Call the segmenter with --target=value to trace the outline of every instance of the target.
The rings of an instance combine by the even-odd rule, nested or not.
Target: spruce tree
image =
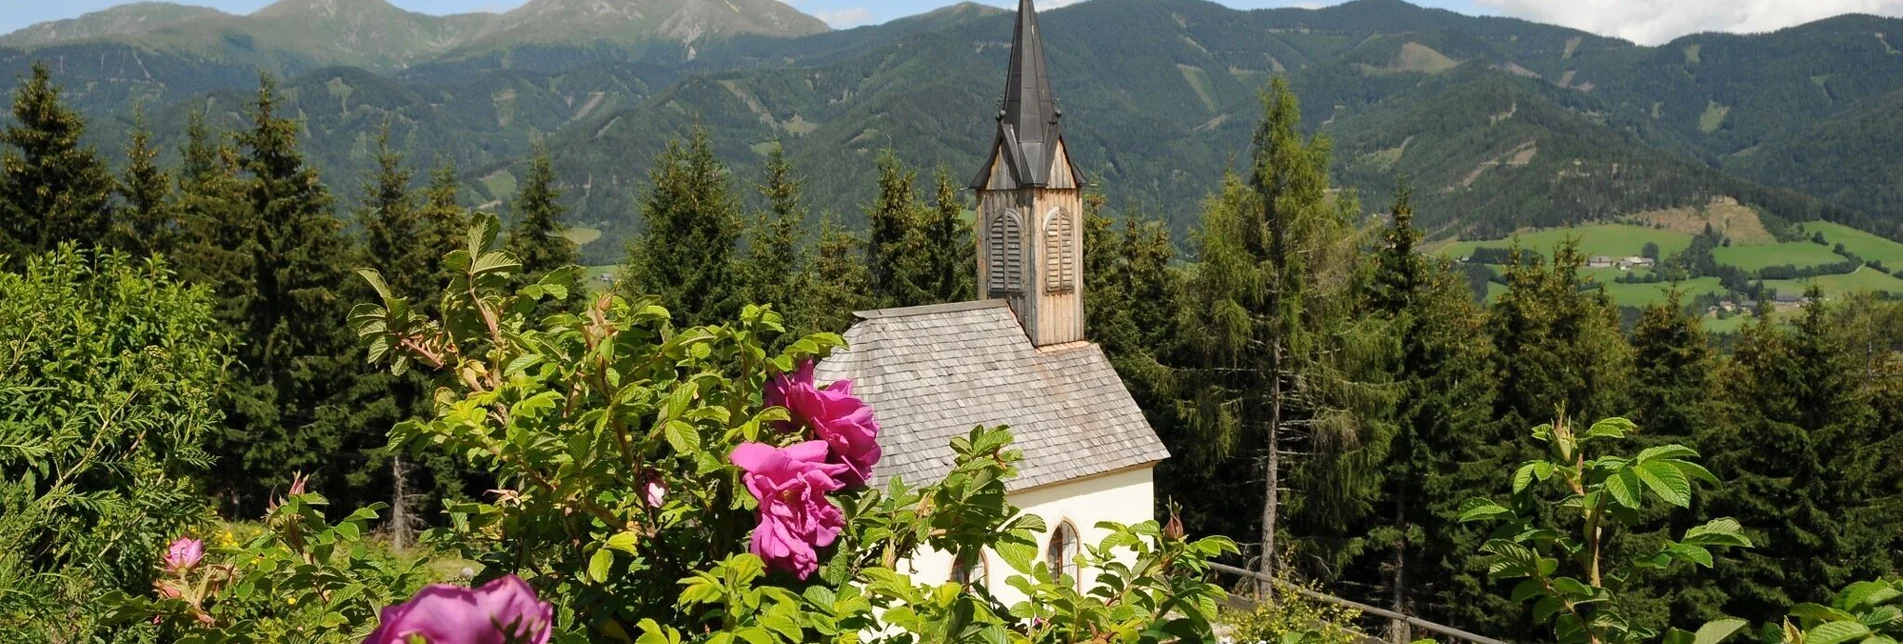
[[[804,246],[806,210],[801,201],[801,182],[794,174],[792,165],[786,158],[783,147],[775,145],[768,158],[765,180],[758,188],[768,207],[760,212],[746,231],[747,252],[742,273],[751,303],[771,305],[789,319],[794,315],[791,308],[800,300],[804,288]]]
[[[444,257],[462,244],[469,224],[468,212],[459,202],[460,184],[457,178],[457,169],[453,162],[445,160],[432,171],[419,214],[421,228],[417,242],[428,256],[424,265],[427,284],[436,285],[431,292],[423,294],[414,302],[425,315],[436,315],[441,303],[432,295],[452,278],[451,271],[445,264]]]
[[[873,294],[880,308],[906,307],[927,304],[932,302],[929,249],[925,248],[925,209],[915,194],[916,172],[900,161],[892,150],[884,150],[878,157],[878,190],[874,201],[864,210],[867,222],[866,255]]]
[[[112,224],[111,196],[116,182],[93,148],[81,141],[86,127],[82,116],[65,105],[45,63],[35,63],[13,96],[11,123],[0,133],[0,253],[11,257],[13,264],[23,262],[23,255],[38,253],[69,241],[85,246],[107,243]]]
[[[1459,523],[1460,502],[1475,495],[1491,493],[1507,463],[1494,447],[1509,438],[1491,418],[1493,386],[1488,374],[1491,346],[1485,335],[1485,317],[1452,265],[1420,253],[1421,232],[1414,227],[1408,188],[1397,189],[1386,230],[1374,258],[1373,286],[1368,293],[1368,313],[1387,322],[1400,347],[1390,369],[1400,399],[1394,410],[1395,438],[1383,471],[1381,515],[1369,529],[1373,557],[1362,566],[1377,572],[1370,581],[1385,586],[1388,608],[1411,615],[1427,615],[1456,624],[1516,628],[1519,611],[1493,594],[1478,549],[1487,534]],[[1405,624],[1395,624],[1397,634],[1405,632]]]
[[[409,188],[414,173],[405,165],[402,154],[390,147],[388,122],[380,130],[375,142],[376,171],[365,176],[362,186],[363,198],[355,216],[362,237],[357,265],[378,271],[397,295],[419,303],[442,287],[428,270],[429,256],[448,252],[419,244],[424,225],[416,201]]]
[[[822,216],[815,255],[806,272],[805,282],[810,285],[794,309],[800,314],[794,329],[800,335],[821,332],[844,333],[854,321],[854,312],[874,307],[863,240],[838,225],[832,216]]]
[[[1561,410],[1569,418],[1599,418],[1627,413],[1623,402],[1631,350],[1620,333],[1618,313],[1602,289],[1587,289],[1580,275],[1586,259],[1578,250],[1577,240],[1567,240],[1554,249],[1551,266],[1516,247],[1511,250],[1506,275],[1508,289],[1491,308],[1487,327],[1496,347],[1494,367],[1500,387],[1495,416],[1508,427],[1530,427],[1552,421]]]
[[[213,445],[222,460],[225,490],[240,498],[248,510],[257,510],[267,489],[284,487],[296,471],[310,472],[317,487],[342,504],[359,500],[347,495],[348,475],[362,470],[361,456],[345,449],[364,431],[385,432],[356,426],[339,397],[353,387],[360,361],[352,359],[346,318],[351,276],[347,262],[355,255],[331,210],[332,198],[298,149],[298,123],[280,115],[275,80],[262,74],[256,100],[250,109],[251,128],[237,136],[242,149],[238,162],[244,173],[239,198],[256,222],[251,241],[238,241],[238,251],[249,251],[249,272],[234,328],[241,340],[235,354],[243,368],[227,417],[228,433]]]
[[[560,202],[562,196],[548,151],[538,146],[533,152],[529,167],[510,209],[513,221],[505,248],[523,264],[517,281],[526,284],[535,283],[549,272],[579,262],[575,244],[564,236],[566,208]]]
[[[964,216],[966,207],[947,168],[941,167],[934,172],[934,202],[924,229],[925,247],[930,263],[925,276],[928,280],[926,290],[932,303],[960,302],[976,297],[976,247],[970,223]]]
[[[1202,436],[1199,452],[1233,474],[1233,467],[1251,465],[1262,474],[1253,493],[1215,476],[1209,482],[1212,495],[1260,500],[1254,524],[1224,526],[1231,535],[1253,527],[1261,537],[1260,572],[1272,575],[1287,542],[1278,542],[1288,514],[1298,514],[1314,535],[1330,539],[1321,549],[1349,543],[1332,537],[1372,509],[1374,469],[1388,443],[1377,413],[1387,398],[1371,385],[1368,358],[1382,353],[1367,346],[1384,338],[1380,330],[1350,318],[1361,284],[1354,271],[1357,206],[1351,194],[1330,195],[1327,176],[1329,144],[1324,137],[1303,138],[1296,98],[1279,77],[1262,96],[1264,114],[1254,138],[1254,159],[1247,179],[1230,175],[1204,210],[1198,256],[1202,260],[1191,280],[1183,327],[1201,354],[1186,375],[1194,380],[1188,398],[1190,423]],[[1284,462],[1291,441],[1303,441],[1305,456],[1297,463]],[[1327,565],[1345,551],[1307,552]],[[1284,489],[1299,489],[1296,504],[1285,504]]]
[[[126,206],[112,228],[112,245],[135,255],[144,256],[172,252],[178,224],[172,197],[171,177],[155,162],[159,151],[153,147],[142,107],[135,111],[134,124],[127,150],[126,168],[117,188]]]
[[[735,256],[741,231],[741,207],[729,192],[727,168],[715,157],[707,131],[697,128],[686,140],[672,139],[650,172],[652,187],[641,208],[645,231],[631,244],[625,270],[635,291],[660,296],[678,325],[700,325],[730,320],[737,315],[747,293]]]

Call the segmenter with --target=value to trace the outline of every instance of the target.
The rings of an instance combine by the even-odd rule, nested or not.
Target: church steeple
[[[983,297],[1006,299],[1035,346],[1047,346],[1083,340],[1081,209],[1081,178],[1064,144],[1061,116],[1047,69],[1041,34],[1032,0],[1020,0],[1008,72],[1007,86],[997,116],[997,131],[987,161],[972,183],[978,197],[978,286]]]
[[[1007,84],[998,115],[997,144],[1002,147],[1011,187],[1049,185],[1056,153],[1062,138],[1061,109],[1058,105],[1048,73],[1041,34],[1032,0],[1020,0],[1009,63]],[[974,187],[984,187],[988,182],[994,159],[990,159],[974,183]]]

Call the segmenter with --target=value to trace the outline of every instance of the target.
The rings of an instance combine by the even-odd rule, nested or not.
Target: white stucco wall
[[[1130,525],[1154,519],[1153,465],[1012,493],[1007,498],[1023,512],[1041,517],[1048,526],[1038,543],[1039,562],[1047,550],[1052,535],[1060,524],[1067,522],[1076,529],[1084,546],[1094,545],[1102,541],[1109,533],[1096,527],[1098,522],[1109,521]],[[1008,605],[1024,600],[1024,596],[1004,582],[1017,573],[993,552],[987,550],[983,555],[986,564],[973,573],[973,582],[982,581],[992,594]],[[900,565],[899,570],[911,573],[915,583],[934,584],[951,580],[952,558],[949,553],[931,551]],[[1095,577],[1095,569],[1085,569],[1080,575],[1087,590]]]

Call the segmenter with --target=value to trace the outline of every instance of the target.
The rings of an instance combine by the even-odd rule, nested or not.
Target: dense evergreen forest
[[[1771,615],[1802,602],[1827,603],[1847,582],[1896,576],[1903,552],[1903,444],[1903,305],[1864,297],[1811,298],[1793,323],[1773,320],[1767,307],[1721,350],[1676,297],[1644,310],[1628,331],[1605,293],[1580,277],[1586,259],[1573,245],[1509,251],[1503,295],[1490,305],[1477,304],[1459,267],[1423,253],[1418,194],[1405,181],[1366,204],[1335,188],[1332,141],[1308,130],[1291,84],[1276,78],[1262,95],[1246,165],[1206,185],[1189,236],[1139,210],[1112,212],[1102,194],[1090,196],[1085,254],[1088,336],[1103,346],[1174,456],[1159,468],[1158,495],[1190,534],[1230,535],[1244,546],[1237,562],[1319,583],[1335,593],[1508,639],[1539,639],[1542,629],[1489,573],[1488,532],[1461,520],[1467,498],[1504,496],[1505,474],[1536,454],[1519,439],[1535,424],[1629,417],[1641,447],[1688,446],[1717,480],[1683,511],[1633,511],[1625,547],[1634,553],[1715,518],[1737,519],[1753,547],[1693,569],[1643,569],[1619,581],[1618,608],[1636,622],[1690,629],[1721,615]],[[215,391],[210,408],[193,412],[202,452],[185,450],[149,467],[194,469],[212,508],[227,517],[253,516],[272,506],[271,490],[309,487],[344,509],[387,502],[394,519],[374,526],[399,543],[494,485],[483,471],[440,453],[390,451],[384,438],[401,419],[430,415],[443,377],[368,365],[351,331],[352,305],[396,293],[427,313],[447,304],[431,295],[459,269],[441,258],[462,244],[474,203],[453,163],[401,155],[388,124],[368,144],[376,165],[351,186],[325,182],[306,156],[304,132],[283,107],[282,88],[266,74],[242,108],[243,126],[224,130],[195,110],[179,149],[165,152],[138,118],[116,160],[100,153],[48,67],[38,66],[16,93],[0,146],[0,287],[31,289],[48,265],[174,278],[179,302],[161,333],[199,339],[163,368],[186,389]],[[889,150],[878,155],[876,176],[825,178],[861,181],[873,196],[848,224],[809,212],[815,176],[775,146],[758,173],[735,172],[708,128],[679,129],[658,152],[630,208],[641,223],[615,270],[590,276],[592,290],[633,300],[656,295],[680,328],[738,318],[749,304],[770,304],[798,334],[843,331],[855,311],[974,298],[969,206],[948,169],[923,173]],[[564,181],[547,149],[522,167],[505,244],[526,287],[578,261]],[[0,536],[32,531],[31,505],[62,483],[20,474],[33,460],[75,448],[69,435],[47,451],[4,449]],[[0,427],[25,438],[66,427],[27,397],[0,402]],[[0,347],[32,347],[32,321],[71,313],[0,307]],[[81,502],[62,525],[80,535],[104,519]],[[578,312],[574,300],[537,309],[554,317]]]

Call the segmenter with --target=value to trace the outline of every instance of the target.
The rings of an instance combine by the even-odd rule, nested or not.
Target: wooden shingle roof
[[[879,438],[885,457],[875,469],[875,485],[897,475],[913,486],[937,481],[951,469],[954,456],[949,442],[978,426],[1009,425],[1024,459],[1019,464],[1020,476],[1008,484],[1013,492],[1157,463],[1169,455],[1099,347],[1089,341],[1035,348],[1002,300],[984,301],[865,312],[845,336],[849,346],[817,366],[816,377],[823,382],[851,378],[854,393],[871,405],[883,429]]]

